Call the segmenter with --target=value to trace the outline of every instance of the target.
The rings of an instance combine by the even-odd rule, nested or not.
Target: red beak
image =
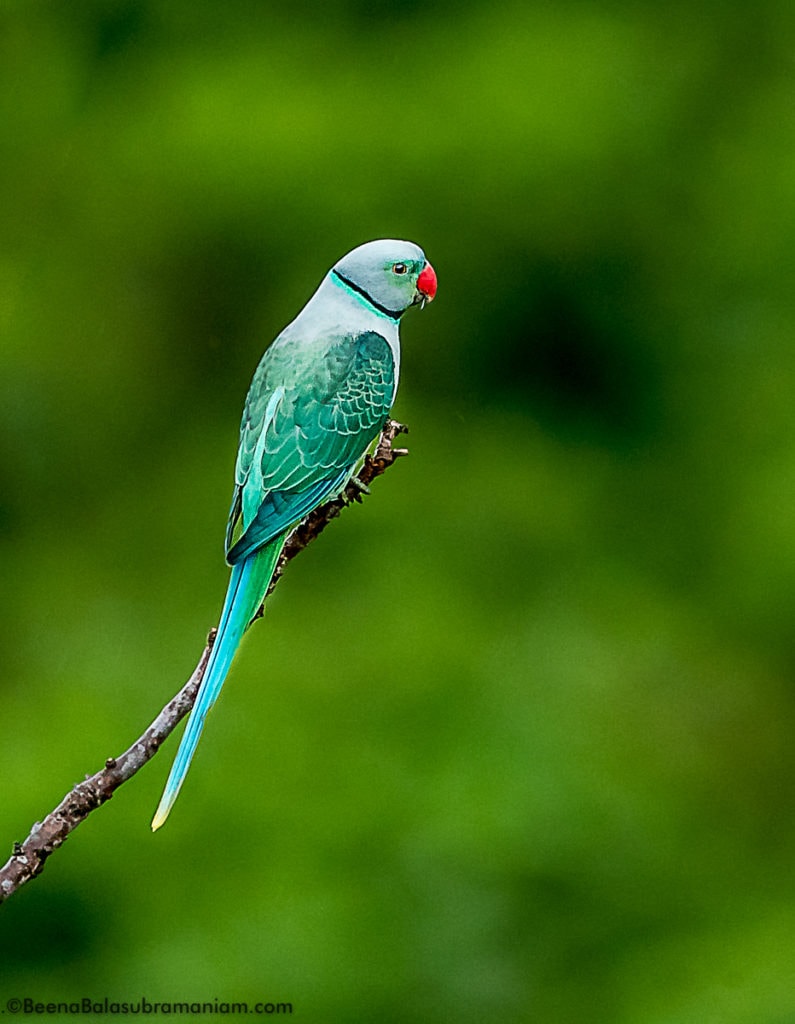
[[[437,279],[435,271],[430,263],[427,261],[417,280],[417,288],[420,293],[428,302],[434,299],[437,289]]]

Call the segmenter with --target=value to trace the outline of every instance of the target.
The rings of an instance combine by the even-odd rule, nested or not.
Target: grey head
[[[432,300],[436,291],[436,276],[422,249],[412,242],[392,239],[381,239],[362,244],[341,258],[331,270],[331,274],[339,283],[357,293],[377,309],[395,319],[413,304]]]

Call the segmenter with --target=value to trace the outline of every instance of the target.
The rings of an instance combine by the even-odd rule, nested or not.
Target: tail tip
[[[164,798],[158,807],[151,823],[151,829],[154,834],[157,830],[166,822],[173,804],[173,800],[168,801]]]

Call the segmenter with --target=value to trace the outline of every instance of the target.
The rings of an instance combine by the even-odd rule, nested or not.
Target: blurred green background
[[[226,588],[222,544],[242,402],[259,355],[342,253],[373,236],[409,237],[423,246],[439,273],[438,301],[403,321],[404,369],[395,415],[410,424],[410,454],[294,564],[242,651],[171,821],[154,837],[148,830],[177,739],[73,835],[37,878],[0,909],[1,997],[290,1001],[303,1021],[780,1024],[795,1021],[795,58],[795,7],[787,0],[741,2],[365,2],[6,2],[0,5],[0,512],[3,648],[0,682],[0,838],[7,850],[80,779],[133,740],[191,672]]]

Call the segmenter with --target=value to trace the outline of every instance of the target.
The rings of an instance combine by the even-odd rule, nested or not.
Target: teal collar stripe
[[[359,295],[366,300],[366,302],[383,315],[396,321],[400,319],[402,312],[395,312],[388,309],[373,299],[363,288],[344,276],[335,269],[331,273],[343,286]]]

